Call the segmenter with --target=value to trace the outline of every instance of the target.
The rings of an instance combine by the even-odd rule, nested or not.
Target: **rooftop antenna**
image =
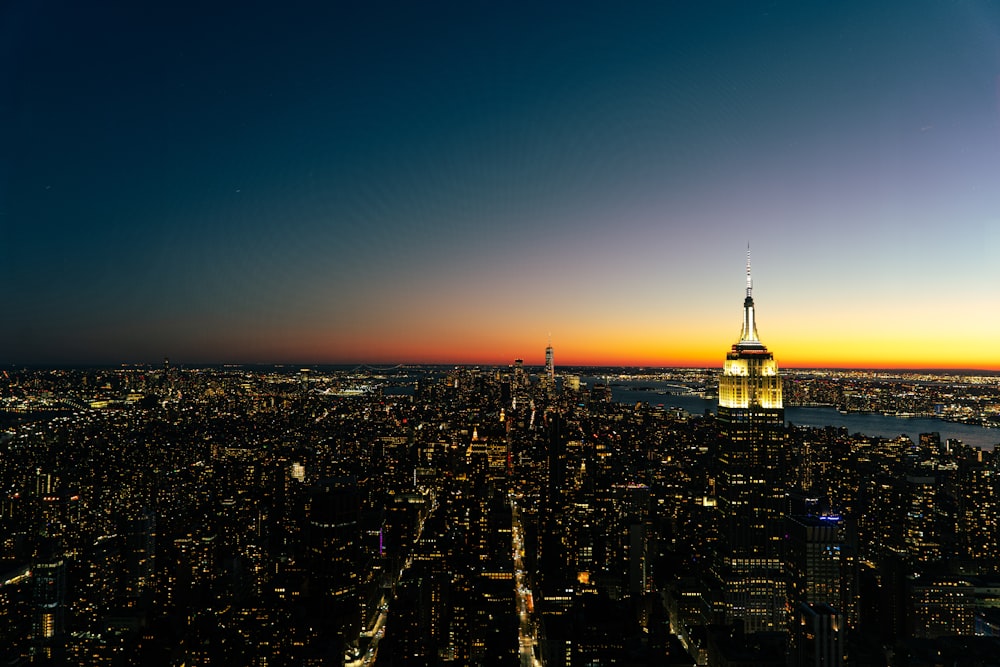
[[[760,345],[755,323],[754,306],[752,295],[752,284],[750,254],[750,247],[748,241],[747,250],[747,277],[746,296],[744,302],[744,320],[740,338],[740,345],[752,345],[756,346]]]

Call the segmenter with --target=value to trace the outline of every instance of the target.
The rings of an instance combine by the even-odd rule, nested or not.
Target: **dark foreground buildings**
[[[997,526],[999,473],[995,454],[925,433],[917,442],[785,425],[783,409],[789,386],[757,334],[749,274],[740,335],[721,371],[678,370],[667,374],[556,372],[549,347],[546,367],[349,369],[125,369],[82,371],[8,371],[0,384],[0,403],[11,408],[0,436],[0,665],[676,665],[994,665],[1000,655],[1000,546]],[[720,394],[716,414],[697,415],[629,399],[631,388],[669,385]],[[31,401],[53,411],[49,414],[20,412]]]

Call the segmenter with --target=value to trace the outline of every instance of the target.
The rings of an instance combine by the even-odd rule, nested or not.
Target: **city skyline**
[[[737,339],[743,251],[752,245],[761,331],[781,367],[956,368],[1000,370],[994,348],[1000,317],[995,293],[1000,171],[1000,13],[995,2],[940,5],[931,2],[805,7],[789,3],[642,4],[610,13],[599,5],[575,4],[572,11],[523,5],[417,7],[250,4],[199,12],[172,5],[82,8],[56,3],[5,8],[0,51],[0,123],[5,156],[0,159],[0,304],[8,324],[0,334],[0,362],[22,364],[213,363],[511,363],[516,357],[539,367],[549,338],[556,365],[719,366],[719,354]]]

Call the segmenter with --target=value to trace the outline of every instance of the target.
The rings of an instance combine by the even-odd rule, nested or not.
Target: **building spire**
[[[750,254],[750,247],[748,242],[747,249],[747,255],[746,272],[747,276],[746,289],[746,295],[744,303],[744,319],[740,339],[738,345],[741,347],[755,347],[762,346],[760,342],[756,328],[755,320],[754,305],[752,294],[752,284]]]
[[[750,245],[748,241],[747,248],[747,260],[746,264],[747,282],[747,287],[746,285],[747,292],[746,297],[752,299],[752,281],[751,272],[750,249]]]

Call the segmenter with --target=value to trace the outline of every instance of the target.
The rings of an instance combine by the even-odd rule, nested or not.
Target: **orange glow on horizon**
[[[545,332],[511,331],[511,324],[485,321],[481,326],[468,326],[444,335],[442,327],[416,322],[407,331],[386,327],[362,327],[330,333],[321,327],[305,332],[293,332],[276,327],[267,331],[261,330],[252,345],[225,348],[227,359],[203,359],[208,363],[222,362],[243,363],[420,364],[508,366],[520,357],[528,366],[543,366],[547,337]],[[999,355],[983,354],[994,349],[993,341],[964,332],[965,339],[945,340],[941,337],[905,338],[899,334],[868,331],[846,338],[817,339],[815,332],[805,330],[800,322],[777,322],[762,333],[763,342],[774,355],[780,370],[798,368],[1000,370]],[[679,367],[720,368],[739,331],[713,321],[672,330],[669,322],[653,321],[625,330],[622,326],[603,321],[590,325],[564,326],[554,331],[552,337],[556,366],[613,366],[659,368]]]
[[[424,364],[453,365],[509,366],[517,359],[523,359],[526,366],[544,366],[544,348],[517,351],[511,346],[508,351],[491,354],[473,349],[423,349],[415,347],[404,349],[386,345],[370,348],[366,355],[347,356],[328,349],[298,349],[294,359],[278,354],[274,358],[285,362],[318,363]],[[773,349],[780,370],[807,369],[968,370],[1000,372],[1000,364],[981,362],[974,358],[955,355],[933,357],[874,351],[867,354],[824,354],[820,351],[804,349],[785,355]],[[569,366],[671,368],[721,368],[729,346],[722,346],[712,354],[706,354],[700,350],[695,354],[677,354],[635,351],[622,351],[617,354],[608,354],[596,348],[592,352],[568,349],[563,353],[554,344],[556,368]]]

